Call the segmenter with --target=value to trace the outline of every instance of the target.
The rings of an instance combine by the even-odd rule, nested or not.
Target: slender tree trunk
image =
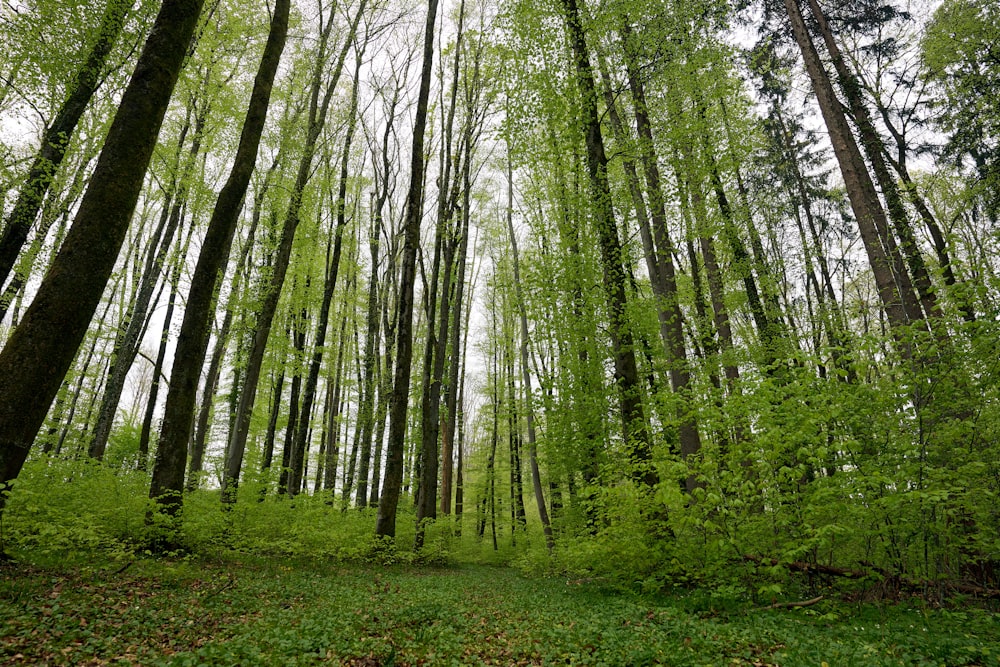
[[[108,57],[123,28],[126,17],[135,0],[108,0],[95,40],[83,64],[69,87],[69,94],[50,125],[45,130],[39,150],[35,157],[0,236],[0,286],[5,283],[27,238],[31,226],[64,158],[79,121],[102,80]]]
[[[216,202],[195,268],[175,351],[171,374],[171,385],[167,396],[149,497],[156,499],[171,513],[176,513],[180,506],[188,444],[192,423],[197,389],[210,336],[210,323],[216,300],[217,288],[224,273],[243,200],[253,171],[270,99],[271,90],[286,38],[290,0],[276,0],[267,40],[254,82],[233,166]]]
[[[937,220],[926,204],[910,174],[906,159],[908,147],[905,135],[896,128],[885,105],[875,95],[875,103],[886,127],[896,143],[897,158],[893,159],[886,153],[890,163],[902,182],[905,194],[926,226],[932,240],[945,283],[950,289],[954,289],[958,284],[948,247],[948,243]],[[953,297],[956,301],[964,319],[970,323],[977,319],[967,297],[959,292]]]
[[[526,305],[520,278],[519,254],[513,222],[513,184],[511,163],[508,155],[507,167],[508,189],[506,219],[511,246],[515,295],[520,325],[520,361],[524,394],[529,460],[532,479],[532,486],[549,553],[554,549],[553,533],[544,497],[537,455],[537,436],[534,416],[532,387],[529,362],[529,335]]]
[[[402,484],[407,414],[412,356],[413,292],[423,199],[424,139],[434,52],[434,28],[436,19],[438,0],[428,0],[428,12],[425,26],[422,70],[414,122],[409,191],[406,199],[403,254],[401,267],[399,299],[397,304],[396,331],[397,354],[392,395],[390,399],[390,418],[387,462],[375,529],[376,537],[395,538],[396,515]]]
[[[466,266],[468,247],[469,226],[471,215],[471,137],[467,136],[466,144],[469,148],[470,153],[463,164],[463,202],[461,212],[461,224],[458,230],[458,244],[455,273],[453,284],[454,294],[451,312],[452,321],[449,330],[451,355],[448,366],[448,376],[445,398],[445,414],[442,419],[441,437],[442,441],[441,513],[447,515],[451,513],[451,506],[454,464],[454,448],[456,424],[460,410],[458,403],[460,376],[463,367],[462,328],[464,313],[464,297]]]
[[[341,403],[343,360],[342,352],[338,352],[332,395],[330,399],[330,410],[328,414],[327,429],[329,434],[324,466],[324,490],[328,492],[329,497],[327,502],[332,505],[334,493],[339,457],[340,446],[341,416]],[[345,334],[342,329],[341,338]],[[339,349],[343,351],[343,345]]]
[[[153,370],[153,378],[147,403],[147,408],[141,425],[138,451],[139,455],[138,470],[146,471],[148,465],[150,436],[162,378],[163,367],[166,355],[170,332],[170,327],[176,302],[183,265],[189,247],[194,225],[193,220],[183,243],[176,253],[169,278],[170,288],[156,359]]]
[[[655,274],[660,276],[653,286],[661,303],[661,333],[670,363],[670,376],[672,389],[681,399],[677,408],[678,426],[681,454],[685,458],[700,452],[701,444],[697,420],[691,405],[690,372],[687,365],[687,357],[683,331],[683,318],[678,301],[676,275],[673,259],[676,250],[667,230],[665,206],[645,92],[631,45],[632,33],[627,22],[623,27],[624,53],[626,57],[626,68],[633,100],[637,132],[640,144],[640,154],[646,181],[653,240],[655,247],[651,259],[647,249],[647,264],[651,262],[659,266]],[[694,478],[689,476],[686,483],[689,490],[694,488]]]
[[[834,93],[832,85],[806,27],[797,0],[784,0],[785,9],[791,21],[793,35],[801,52],[843,176],[848,195],[871,265],[878,293],[892,331],[897,338],[902,335],[902,331],[911,321],[896,283],[892,264],[885,248],[879,229],[886,228],[885,216],[857,145],[848,125],[842,108]],[[910,356],[911,352],[906,344],[902,344],[899,351],[905,356]]]
[[[299,315],[290,312],[292,340],[293,370],[289,403],[289,412],[285,432],[284,444],[282,448],[282,458],[277,492],[279,496],[287,495],[294,496],[297,492],[295,467],[302,458],[295,450],[302,383],[302,370],[308,322],[308,308],[303,306]],[[301,479],[301,468],[298,477]]]
[[[277,433],[277,424],[281,411],[282,402],[281,398],[285,380],[285,374],[284,365],[273,384],[268,424],[264,444],[261,468],[262,473],[267,473],[273,464],[274,446]]]
[[[371,266],[368,289],[365,349],[363,357],[364,372],[360,395],[360,402],[357,423],[358,434],[362,456],[362,471],[359,475],[358,491],[355,502],[358,507],[365,507],[369,501],[368,476],[368,464],[370,457],[374,427],[374,406],[379,347],[381,330],[379,312],[379,282],[378,271],[381,233],[380,226],[381,211],[376,209],[373,213],[369,235],[369,251]]]
[[[575,64],[575,74],[581,97],[581,113],[586,139],[587,165],[594,209],[593,218],[598,233],[609,320],[609,329],[615,369],[615,379],[619,393],[624,442],[635,467],[635,478],[652,487],[657,481],[657,474],[652,465],[652,449],[642,402],[641,390],[634,350],[633,336],[626,312],[626,282],[623,267],[624,257],[615,221],[607,172],[608,161],[605,152],[598,111],[594,79],[576,0],[563,0],[564,16]]]
[[[336,287],[342,250],[343,233],[347,223],[346,209],[347,183],[351,148],[357,120],[357,109],[360,68],[367,43],[367,39],[357,53],[351,94],[348,123],[345,135],[340,169],[337,199],[335,203],[336,217],[336,226],[333,253],[326,270],[326,277],[309,370],[303,395],[302,407],[294,451],[297,453],[305,451],[311,413],[322,361],[332,299]],[[294,459],[293,464],[292,490],[296,488],[301,479],[300,464],[301,459]]]
[[[320,40],[311,85],[306,139],[286,212],[270,281],[265,289],[265,296],[261,305],[236,414],[236,420],[229,444],[224,470],[222,499],[225,504],[235,502],[235,490],[239,479],[260,374],[267,342],[291,257],[292,246],[300,218],[303,193],[311,178],[313,158],[326,119],[329,106],[367,1],[361,0],[321,99],[320,98],[326,71],[326,49],[332,27],[335,22],[332,9]]]
[[[150,241],[136,295],[125,308],[127,313],[115,342],[109,379],[102,396],[98,419],[89,449],[89,455],[98,460],[102,459],[128,374],[133,364],[146,329],[147,319],[151,314],[150,303],[154,290],[159,283],[165,262],[182,219],[182,212],[186,204],[188,185],[200,151],[202,131],[204,127],[205,115],[201,113],[195,123],[194,140],[184,165],[179,167],[179,154],[176,162],[183,174],[171,185],[159,224]],[[178,152],[184,141],[187,131],[187,123],[178,138]],[[193,101],[189,107],[189,114],[195,105]]]

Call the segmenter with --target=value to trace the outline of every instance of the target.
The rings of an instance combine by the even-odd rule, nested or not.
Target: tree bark
[[[381,211],[379,204],[384,204],[384,199],[380,198],[373,213],[369,235],[369,251],[371,266],[368,289],[365,348],[363,359],[364,368],[363,383],[360,390],[357,426],[362,462],[358,482],[358,490],[355,501],[357,507],[366,507],[369,499],[368,478],[370,457],[374,427],[374,405],[376,386],[376,379],[381,332],[379,312],[379,278],[378,273],[381,231],[380,226]]]
[[[911,319],[924,319],[939,318],[941,314],[925,263],[919,249],[895,179],[890,174],[884,158],[884,144],[875,127],[866,104],[861,94],[861,88],[857,78],[845,62],[824,14],[816,0],[809,0],[810,8],[819,28],[853,118],[858,129],[862,144],[887,205],[888,216],[900,240],[905,265],[900,261],[896,271],[900,276],[900,287],[905,306],[912,312]],[[890,232],[886,229],[887,249],[891,256],[898,255],[898,248],[893,255],[891,246],[895,244]],[[947,337],[947,333],[939,323],[934,332],[940,337]],[[914,303],[919,296],[920,304]]]
[[[530,468],[532,479],[532,486],[548,550],[550,555],[554,547],[554,538],[543,491],[537,454],[537,436],[532,403],[533,395],[529,363],[529,334],[525,301],[520,276],[519,255],[515,231],[513,225],[513,188],[511,162],[508,156],[507,168],[508,184],[508,193],[506,219],[511,246],[515,295],[520,325],[520,359],[524,397]]]

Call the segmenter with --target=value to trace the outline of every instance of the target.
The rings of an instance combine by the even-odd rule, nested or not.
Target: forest
[[[162,580],[164,563],[255,557],[262,569],[317,559],[404,575],[419,567],[494,567],[640,595],[678,591],[805,613],[837,596],[859,603],[907,599],[987,613],[1000,597],[1000,7],[990,0],[237,0],[10,0],[0,7],[0,522],[5,602],[41,598],[49,560],[98,559],[118,576],[140,558]],[[990,664],[1000,653],[995,616],[976,616],[994,639],[923,664]],[[414,664],[427,654],[393,644],[391,656],[366,646],[331,655],[350,664]],[[724,659],[769,665],[787,647],[776,639]],[[655,653],[643,658],[569,656],[573,663],[687,664]],[[292,664],[272,653],[228,658],[229,662]],[[496,664],[536,664],[532,646]],[[25,657],[3,640],[0,661]],[[511,575],[473,569],[473,581]],[[12,637],[16,617],[0,613]],[[787,664],[820,664],[802,654]],[[855,657],[830,664],[877,664]]]

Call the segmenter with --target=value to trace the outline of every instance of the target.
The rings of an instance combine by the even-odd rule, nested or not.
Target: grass
[[[599,583],[553,577],[527,578],[515,569],[485,566],[431,567],[228,557],[224,559],[136,560],[127,565],[42,562],[17,553],[22,561],[0,568],[0,664],[63,665],[145,664],[158,665],[457,665],[474,664],[519,665],[558,664],[615,665],[1000,665],[1000,618],[989,612],[971,607],[949,610],[902,604],[881,606],[826,600],[808,608],[760,610],[750,602],[699,590],[676,589],[672,594],[642,595],[603,588]]]

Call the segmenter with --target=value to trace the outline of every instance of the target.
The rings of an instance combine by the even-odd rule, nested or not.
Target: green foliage
[[[994,3],[980,0],[950,0],[941,4],[927,28],[921,45],[926,78],[941,88],[942,95],[935,103],[935,121],[948,135],[948,154],[958,162],[970,157],[980,180],[973,190],[984,199],[994,218],[1000,205],[996,194],[1000,176],[1000,114],[992,102],[1000,93],[1000,12]]]
[[[55,555],[83,550],[102,554],[109,559],[122,559],[142,536],[149,476],[139,472],[116,470],[88,461],[71,461],[43,458],[27,462],[3,511],[3,548],[39,554]]]

